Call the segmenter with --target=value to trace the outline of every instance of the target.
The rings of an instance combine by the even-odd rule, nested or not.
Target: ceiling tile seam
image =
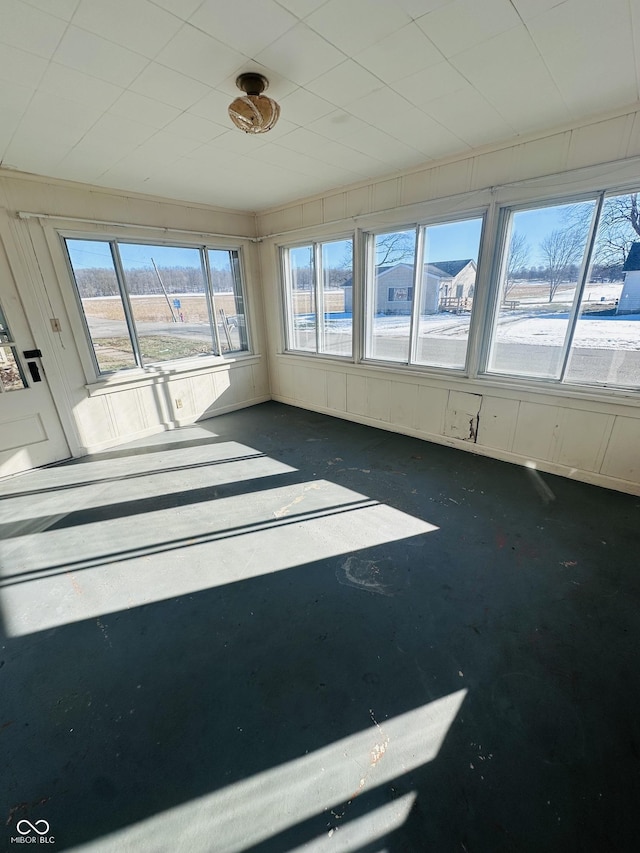
[[[278,0],[275,0],[276,4],[282,8],[286,11],[295,16],[300,22],[304,22],[308,17],[316,12],[327,4],[330,0],[326,0],[318,6],[310,11],[305,15],[301,17],[292,10]]]
[[[573,117],[573,113],[562,92],[554,75],[551,70],[539,45],[529,28],[527,23],[523,18],[513,0],[509,0],[510,3],[525,29],[529,37],[534,45],[549,76],[559,96],[567,111],[568,115]],[[562,5],[561,2],[555,5]],[[551,8],[557,8],[555,6]]]
[[[165,12],[174,17],[178,20],[186,24],[187,19],[183,18],[172,9],[168,9],[155,1],[157,0],[149,0],[150,3],[155,7]],[[194,11],[190,14],[194,15],[204,4],[205,0],[202,0]],[[78,0],[79,5],[80,0]]]
[[[203,29],[196,24],[192,23],[192,18],[198,11],[197,9],[185,23],[189,26],[206,36],[213,39],[224,46],[231,49],[245,57],[251,62],[254,62],[258,65],[265,67],[254,57],[249,55],[236,48],[232,48],[228,45],[218,39],[209,32]],[[260,51],[266,50],[270,47],[277,41],[297,26],[302,20],[296,17],[297,21],[273,39],[266,44],[261,46]],[[294,83],[293,80],[288,82]],[[283,75],[278,75],[282,77]]]
[[[37,85],[33,88],[31,96],[4,150],[0,155],[0,167],[11,164],[5,164],[4,156],[11,146],[28,112],[30,107],[38,92],[40,84],[43,78],[53,61],[53,57],[66,33],[69,25],[68,23],[51,57],[47,60],[47,64],[41,75]],[[28,51],[24,51],[30,55],[35,55]]]
[[[31,56],[35,56],[41,59],[46,59],[48,64],[52,61],[54,56],[58,49],[67,32],[71,22],[42,10],[38,7],[33,6],[20,0],[22,6],[26,5],[31,9],[37,9],[39,13],[46,15],[50,17],[55,17],[56,20],[64,23],[65,25],[64,29],[56,46],[49,57],[45,57],[23,46],[19,47],[12,43],[3,39],[0,34],[0,43],[12,48],[15,50],[19,50]]]
[[[151,141],[159,134],[163,132],[163,129],[157,129],[154,133],[138,145],[132,150],[111,164],[103,171],[98,174],[97,179],[103,178],[110,170],[115,168],[122,163],[130,156],[136,153],[142,147]],[[170,168],[174,165],[181,159],[187,156],[183,154],[178,156],[173,159],[165,166],[154,168]],[[187,153],[193,153],[203,145],[194,140],[194,147]],[[149,175],[142,180],[147,181],[152,175]]]
[[[55,11],[43,10],[42,7],[34,3],[29,0],[21,0],[22,4],[29,6],[30,8],[38,10],[38,12],[44,12],[49,15],[68,24],[71,20],[75,14],[80,3],[80,0],[76,0],[76,4],[74,9],[69,19],[69,20],[55,13]]]
[[[80,30],[93,37],[101,40],[115,46],[121,50],[126,51],[146,61],[148,64],[156,60],[154,59],[180,31],[180,29],[170,37],[157,51],[152,57],[150,57],[119,42],[102,34],[96,32],[72,21],[69,22],[69,26],[72,25],[75,29]]]
[[[385,159],[381,160],[379,155],[372,155],[352,146],[343,138],[336,140],[323,134],[319,131],[312,131],[328,141],[338,144],[356,153],[370,158],[379,162],[385,166],[391,165],[393,168],[393,163]],[[372,129],[377,131],[387,137],[392,144],[400,143],[421,157],[425,157],[424,152],[407,143],[392,136],[385,131],[372,125],[367,125]],[[348,139],[349,135],[345,138]]]

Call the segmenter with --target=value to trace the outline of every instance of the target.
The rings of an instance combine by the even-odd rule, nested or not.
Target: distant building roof
[[[633,271],[640,270],[640,242],[634,242],[631,246],[623,267],[623,271]]]
[[[424,267],[428,274],[441,278],[451,277],[454,278],[458,273],[472,263],[475,269],[475,261],[472,259],[464,259],[424,264]],[[413,269],[413,264],[401,262],[400,263],[376,267],[376,274],[379,277],[390,271],[399,267],[405,267],[410,270]],[[351,277],[343,282],[341,286],[346,287],[351,287],[353,283]]]
[[[436,267],[452,277],[457,276],[461,270],[462,270],[471,263],[475,265],[475,261],[472,259],[466,259],[462,260],[457,260],[437,262],[433,262],[430,266]]]

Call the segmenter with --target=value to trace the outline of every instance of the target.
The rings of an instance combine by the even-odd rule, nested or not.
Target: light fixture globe
[[[247,133],[263,133],[269,131],[276,123],[280,114],[280,107],[275,101],[262,93],[268,86],[268,79],[257,73],[244,73],[237,78],[236,85],[247,94],[237,98],[230,104],[228,109],[229,115],[235,126]]]

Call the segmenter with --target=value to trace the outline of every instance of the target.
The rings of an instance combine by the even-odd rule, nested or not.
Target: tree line
[[[74,269],[74,273],[80,294],[82,298],[117,296],[119,292],[114,268],[98,267]],[[170,294],[202,294],[205,290],[204,279],[201,271],[198,267],[168,266],[158,266],[158,272],[165,290]],[[125,279],[128,291],[132,295],[153,295],[162,294],[162,287],[154,269],[150,267],[125,269]],[[234,290],[234,280],[230,270],[211,268],[212,285],[214,292],[230,292]]]

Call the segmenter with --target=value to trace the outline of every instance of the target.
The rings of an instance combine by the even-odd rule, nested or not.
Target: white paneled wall
[[[54,227],[61,226],[92,236],[94,225],[77,221],[82,219],[141,226],[146,230],[118,228],[116,234],[139,239],[191,240],[205,242],[199,235],[220,234],[255,236],[254,215],[121,194],[78,185],[4,173],[0,178],[0,215],[5,226],[2,231],[11,268],[24,306],[38,308],[27,312],[34,340],[43,351],[43,363],[72,452],[77,455],[269,399],[269,379],[264,352],[263,317],[255,244],[245,241],[246,307],[250,318],[255,355],[241,356],[185,371],[174,364],[152,372],[124,372],[108,382],[92,382],[86,371],[89,352],[72,286]],[[56,219],[18,219],[18,211],[44,214]],[[61,320],[61,333],[53,333],[49,321],[53,316]]]
[[[344,189],[267,212],[258,217],[258,233],[266,236],[261,251],[272,394],[277,400],[489,456],[640,495],[640,394],[612,395],[554,389],[492,381],[489,376],[477,380],[424,374],[392,366],[381,367],[284,353],[277,245],[311,238],[324,239],[357,228],[367,229],[412,222],[444,210],[468,210],[500,188],[505,198],[523,199],[575,193],[577,187],[640,186],[640,138],[640,110],[633,108],[587,123],[491,150],[479,151],[383,180]]]

